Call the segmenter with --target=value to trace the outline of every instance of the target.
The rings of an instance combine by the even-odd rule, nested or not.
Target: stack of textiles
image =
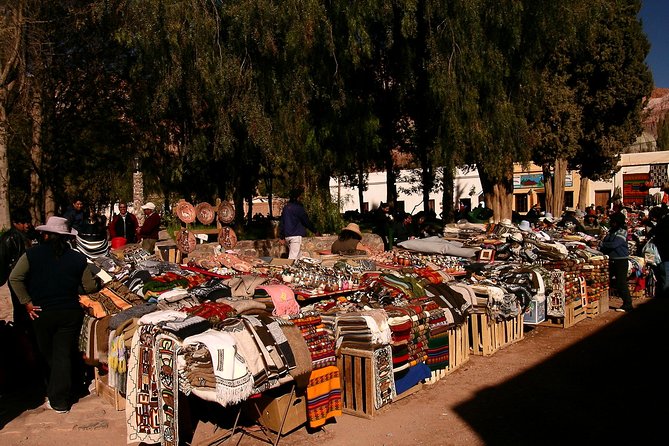
[[[412,322],[409,313],[403,308],[390,306],[385,308],[388,318],[388,324],[391,331],[392,361],[393,359],[393,373],[397,376],[410,367],[409,358],[409,352],[408,345],[411,339],[412,327]]]
[[[307,418],[312,429],[324,425],[327,420],[342,414],[341,384],[339,370],[336,363],[334,339],[323,325],[320,314],[314,311],[308,311],[288,316],[289,320],[299,328],[311,354],[313,369],[310,375],[306,391],[307,405]]]
[[[304,312],[295,315],[291,315],[288,319],[296,325],[300,329],[310,351],[314,370],[324,367],[336,365],[336,361],[334,343],[334,337],[330,335],[322,322],[322,318],[320,314],[315,312]]]
[[[384,308],[388,315],[388,322],[392,335],[393,372],[398,395],[431,376],[431,371],[424,363],[426,358],[427,340],[425,336],[426,320],[426,315],[419,316],[414,309],[406,307],[389,306]]]
[[[461,292],[457,291],[450,285],[446,283],[442,283],[436,284],[433,283],[426,285],[425,289],[428,297],[440,307],[444,309],[445,316],[450,323],[458,326],[463,324],[466,320],[470,312],[472,305]]]
[[[372,350],[381,346],[390,344],[391,340],[391,332],[387,314],[384,310],[378,309],[377,309],[337,314],[335,322],[335,336],[337,349],[342,348],[352,348],[364,350]]]
[[[445,314],[445,309],[440,307],[434,302],[431,301],[424,304],[423,310],[428,314],[428,318],[429,334],[427,348],[427,358],[426,363],[431,371],[446,369],[449,365],[449,330],[452,325],[447,320]]]

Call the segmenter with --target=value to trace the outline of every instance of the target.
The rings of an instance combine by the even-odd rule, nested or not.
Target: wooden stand
[[[375,374],[373,356],[373,351],[362,350],[347,348],[342,348],[340,354],[337,359],[338,365],[342,379],[342,412],[348,414],[364,418],[373,418],[375,411],[374,378]]]
[[[491,320],[486,313],[472,313],[470,316],[469,342],[471,353],[475,355],[488,356],[492,355],[499,349],[516,342],[524,338],[523,319],[523,313],[514,318],[496,322]]]
[[[460,367],[468,361],[470,357],[469,324],[467,321],[460,326],[449,329],[449,364],[447,368],[431,371],[431,378],[426,381],[426,384],[433,384],[451,373]]]
[[[561,328],[568,328],[587,318],[586,307],[582,305],[581,300],[569,302],[565,306],[565,316],[553,316],[547,315],[546,321],[538,325],[543,326]],[[608,307],[608,299],[607,301],[607,309]]]
[[[95,370],[94,374],[95,382],[95,387],[97,395],[109,402],[117,411],[121,411],[125,410],[125,397],[119,393],[117,389],[113,388],[108,385],[108,374],[101,375],[97,367]]]
[[[598,300],[589,303],[586,308],[586,314],[587,318],[594,318],[609,310],[609,299],[608,292],[602,292]]]

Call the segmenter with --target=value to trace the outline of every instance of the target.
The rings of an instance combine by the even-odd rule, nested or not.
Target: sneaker
[[[69,409],[59,409],[52,407],[49,400],[47,399],[45,404],[47,408],[52,410],[60,414],[65,414],[69,412]]]

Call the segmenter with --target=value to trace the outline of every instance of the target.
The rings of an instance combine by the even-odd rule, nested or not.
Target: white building
[[[611,181],[589,181],[587,203],[606,206],[616,189],[620,188],[624,204],[643,204],[647,196],[656,197],[662,190],[663,184],[650,183],[651,170],[663,172],[664,182],[669,183],[667,168],[669,164],[669,151],[622,154],[620,164],[621,168]],[[381,201],[386,201],[386,172],[375,172],[368,175],[368,190],[363,193],[363,203],[359,203],[358,188],[345,187],[335,177],[329,182],[332,197],[341,201],[341,212],[358,210],[363,211],[377,209]],[[513,209],[519,212],[526,212],[534,203],[543,203],[545,194],[539,166],[532,165],[525,171],[520,165],[516,165],[514,171],[514,193]],[[473,209],[483,200],[482,189],[477,170],[467,171],[457,168],[454,186],[454,208],[458,204],[468,204]],[[398,209],[414,214],[423,209],[422,194],[409,194],[401,191],[411,189],[411,183],[402,180],[410,175],[410,170],[405,170],[400,173],[397,183],[398,197]],[[580,185],[580,177],[577,172],[568,172],[565,181],[565,206],[575,206],[578,202],[578,196]],[[429,207],[438,214],[442,212],[442,192],[431,192]]]

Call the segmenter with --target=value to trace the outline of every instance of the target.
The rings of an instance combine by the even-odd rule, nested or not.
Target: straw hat
[[[53,216],[48,218],[46,225],[40,225],[35,228],[38,231],[59,234],[65,235],[76,236],[78,232],[70,227],[66,218]]]
[[[527,232],[532,230],[529,221],[525,220],[522,220],[519,226],[519,228],[521,231],[525,231]]]
[[[505,218],[500,221],[500,225],[508,227],[513,227],[511,219]]]
[[[550,223],[554,223],[555,221],[554,217],[553,216],[550,212],[546,212],[543,219],[548,222]]]
[[[358,235],[362,238],[362,234],[358,224],[354,223],[349,223],[346,227],[342,228],[342,232],[344,230],[346,230],[350,231]]]

